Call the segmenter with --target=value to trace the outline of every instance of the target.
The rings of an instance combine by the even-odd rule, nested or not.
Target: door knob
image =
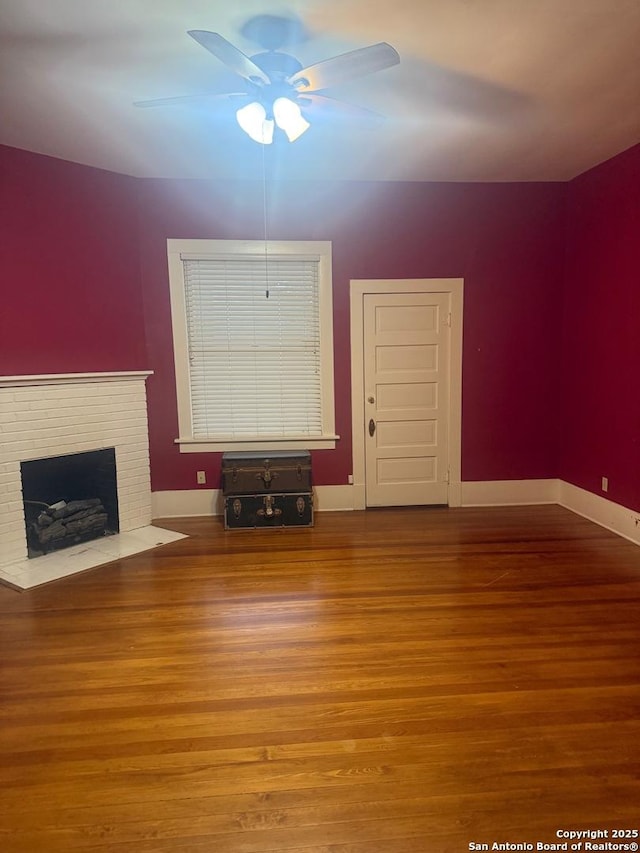
[[[376,427],[375,421],[372,419],[370,419],[369,424],[369,435],[372,436],[374,435]]]
[[[367,402],[371,404],[372,404],[375,402],[375,398],[373,396],[369,396],[367,399]]]

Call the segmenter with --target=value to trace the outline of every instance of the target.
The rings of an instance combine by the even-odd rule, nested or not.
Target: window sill
[[[258,439],[254,438],[245,440],[231,439],[210,439],[178,438],[174,442],[179,445],[180,453],[193,453],[220,452],[234,450],[261,451],[288,450],[302,450],[335,449],[339,435],[327,435],[319,437],[281,438]]]

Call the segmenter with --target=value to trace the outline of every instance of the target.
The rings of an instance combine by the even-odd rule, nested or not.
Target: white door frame
[[[364,316],[363,307],[365,294],[422,293],[449,293],[451,298],[450,376],[449,413],[449,463],[450,477],[448,495],[448,506],[461,506],[461,432],[462,410],[462,357],[463,279],[410,279],[350,280],[351,383],[353,475],[353,509],[366,509],[365,472],[364,386]]]

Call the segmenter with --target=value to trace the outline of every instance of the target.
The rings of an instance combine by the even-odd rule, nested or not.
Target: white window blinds
[[[322,436],[322,402],[319,306],[319,258],[299,256],[239,256],[183,259],[193,438],[300,437]]]

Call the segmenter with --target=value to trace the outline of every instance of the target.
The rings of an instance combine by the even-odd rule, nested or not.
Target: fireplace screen
[[[115,453],[115,447],[100,450],[21,462],[21,473],[25,522],[27,534],[28,557],[33,557],[103,536],[117,533],[119,529]]]

